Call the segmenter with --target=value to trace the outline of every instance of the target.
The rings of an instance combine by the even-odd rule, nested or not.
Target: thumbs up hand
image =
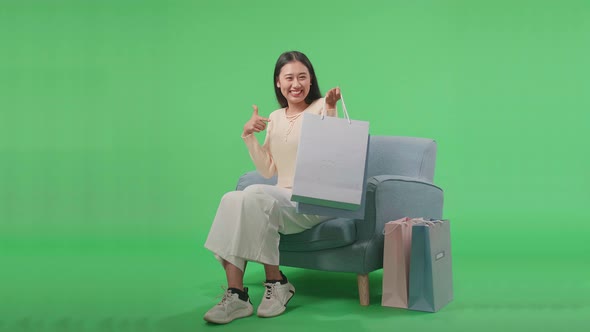
[[[254,132],[260,132],[266,129],[267,123],[271,120],[264,117],[259,116],[258,112],[258,108],[256,105],[252,105],[253,109],[252,117],[248,121],[244,126],[244,130],[242,136],[242,137],[246,137]]]

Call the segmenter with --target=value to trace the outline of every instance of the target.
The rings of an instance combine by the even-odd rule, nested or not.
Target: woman
[[[243,286],[244,269],[247,261],[254,261],[264,264],[266,279],[265,283],[266,291],[256,313],[261,317],[272,317],[282,314],[296,290],[279,268],[279,234],[289,234],[298,233],[310,228],[327,219],[321,216],[298,214],[295,210],[295,203],[290,201],[302,116],[304,112],[319,114],[325,106],[327,116],[336,116],[336,103],[341,98],[339,88],[333,88],[322,98],[313,66],[302,52],[292,51],[281,54],[275,66],[273,81],[276,96],[281,108],[273,112],[266,118],[259,115],[257,106],[253,105],[254,111],[251,118],[244,126],[242,136],[258,172],[267,179],[277,174],[278,181],[276,186],[266,185],[251,185],[243,191],[228,192],[222,199],[204,247],[212,251],[225,269],[228,284],[228,288],[221,301],[205,314],[204,320],[220,324],[228,323],[237,318],[249,316],[253,313],[253,307],[248,295],[248,289]],[[266,139],[261,147],[253,133],[266,130]]]

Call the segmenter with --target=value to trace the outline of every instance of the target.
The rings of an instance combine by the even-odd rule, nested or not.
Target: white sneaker
[[[222,300],[207,312],[204,316],[204,320],[212,323],[221,324],[226,324],[236,319],[249,316],[253,314],[253,307],[249,299],[246,301],[240,299],[238,293],[233,293],[228,289],[224,294]],[[247,293],[247,287],[243,290]]]
[[[257,310],[257,315],[260,317],[272,317],[280,315],[286,310],[286,306],[289,301],[295,294],[295,289],[293,285],[288,282],[282,285],[279,281],[274,283],[264,283],[266,290],[261,302]]]

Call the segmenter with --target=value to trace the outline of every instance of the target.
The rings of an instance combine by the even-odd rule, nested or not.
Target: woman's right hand
[[[265,130],[268,122],[270,121],[270,119],[262,117],[258,115],[258,108],[256,105],[252,105],[254,110],[250,119],[244,126],[244,129],[242,137],[246,137],[254,132],[259,132]]]

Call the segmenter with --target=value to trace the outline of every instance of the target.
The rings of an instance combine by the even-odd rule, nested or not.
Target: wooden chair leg
[[[359,293],[360,304],[363,306],[368,306],[370,302],[369,289],[369,278],[368,274],[358,274],[357,277],[357,281],[358,285]]]

